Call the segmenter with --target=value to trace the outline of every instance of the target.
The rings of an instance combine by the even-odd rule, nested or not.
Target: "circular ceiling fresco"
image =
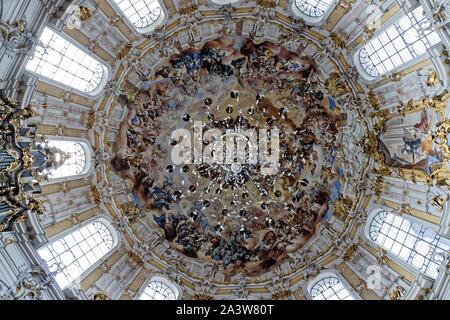
[[[186,50],[169,58],[155,73],[153,80],[144,83],[121,126],[114,148],[114,157],[110,164],[122,177],[131,180],[133,187],[131,191],[136,204],[148,224],[160,229],[171,246],[186,256],[219,264],[226,275],[240,270],[253,275],[265,272],[304,246],[315,233],[318,224],[326,220],[332,212],[332,204],[339,196],[344,173],[335,159],[340,145],[337,141],[340,128],[346,124],[346,115],[323,90],[325,81],[312,57],[302,56],[279,44],[268,42],[256,43],[245,37],[222,37],[206,43],[200,48]]]

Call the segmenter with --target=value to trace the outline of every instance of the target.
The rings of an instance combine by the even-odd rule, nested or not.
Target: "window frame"
[[[120,246],[121,240],[117,231],[114,227],[112,221],[107,217],[104,216],[100,217],[96,216],[68,229],[63,231],[58,234],[46,239],[46,241],[42,243],[36,248],[36,252],[52,243],[57,241],[74,232],[92,223],[97,222],[101,222],[107,227],[111,234],[113,239],[113,244],[111,248],[98,260],[81,273],[79,276],[70,282],[64,287],[59,287],[63,290],[74,287],[78,284],[88,275],[102,263],[110,257]],[[42,258],[38,252],[39,257],[44,263],[48,262]],[[60,285],[57,283],[58,287]]]
[[[75,175],[62,177],[58,178],[49,178],[49,181],[43,181],[40,183],[42,187],[42,185],[58,183],[66,181],[74,180],[90,176],[93,170],[93,162],[92,158],[94,154],[91,143],[87,139],[81,138],[68,137],[54,136],[49,136],[45,135],[45,141],[52,141],[50,140],[59,141],[68,141],[77,143],[81,144],[84,149],[86,157],[86,162],[84,170],[80,173]]]
[[[326,278],[333,277],[337,278],[344,286],[349,292],[355,300],[362,300],[361,298],[356,292],[353,288],[345,279],[341,274],[334,270],[327,270],[320,273],[320,274],[313,278],[309,280],[304,288],[306,288],[305,295],[306,296],[308,300],[314,300],[311,294],[311,290],[314,286],[316,284],[320,281]],[[322,300],[325,301],[331,301],[329,300]]]
[[[390,208],[382,206],[383,207],[378,207],[372,210],[368,216],[364,226],[364,238],[368,241],[370,245],[377,249],[379,248],[383,248],[380,244],[375,241],[373,241],[370,234],[371,225],[376,216],[381,212],[386,212],[395,215],[397,214],[390,209]],[[419,270],[420,269],[404,260],[389,250],[385,249],[387,255],[389,259],[400,265],[412,274],[419,276],[419,274],[423,274],[426,276],[431,278],[431,276]],[[439,226],[427,221],[405,214],[404,214],[399,217],[418,224],[423,227],[430,229],[434,232],[441,237],[444,237],[438,233],[438,228]]]
[[[148,286],[150,282],[155,281],[161,282],[162,283],[170,288],[174,291],[175,296],[175,300],[181,300],[183,296],[182,294],[183,292],[181,288],[174,282],[167,278],[167,276],[159,274],[151,274],[153,275],[149,276],[139,290],[133,300],[137,300],[141,301],[141,297],[144,292]]]
[[[65,167],[69,167],[73,165],[77,166],[80,164],[77,164],[78,160],[82,161],[82,167],[80,171],[74,174],[65,175],[61,173],[61,177],[51,177],[50,179],[66,178],[69,177],[80,175],[87,171],[87,155],[86,148],[83,143],[65,140],[47,140],[46,143],[49,144],[50,148],[54,147],[64,152],[68,152],[67,149],[70,149],[72,145],[74,148],[81,148],[81,152],[79,153],[75,149],[75,159],[75,164],[63,162],[58,169],[50,169],[49,172],[61,169]],[[55,143],[59,143],[62,142],[67,143],[71,145],[65,147],[66,151],[62,150],[62,146],[55,146],[51,144]],[[80,169],[76,168],[76,172]]]
[[[71,37],[64,32],[56,29],[50,25],[45,25],[40,31],[39,36],[39,40],[45,28],[49,28],[53,32],[67,41],[83,52],[103,65],[104,69],[104,73],[102,78],[98,86],[94,91],[90,92],[85,92],[78,89],[74,88],[30,70],[25,67],[34,56],[34,51],[33,56],[29,56],[25,64],[24,71],[33,76],[37,77],[41,81],[62,89],[66,91],[73,92],[77,94],[85,97],[89,99],[94,99],[98,97],[103,94],[105,85],[107,84],[112,74],[111,67],[108,62],[104,60],[100,57],[80,44],[77,40]]]
[[[395,14],[393,16],[383,23],[381,27],[375,31],[371,39],[367,41],[367,43],[360,43],[356,48],[352,56],[352,60],[358,71],[361,78],[367,82],[375,82],[382,79],[386,76],[389,76],[393,72],[397,72],[408,68],[420,62],[425,60],[430,57],[429,51],[434,47],[442,43],[442,37],[440,42],[437,43],[426,49],[424,53],[415,57],[407,62],[402,64],[387,72],[378,76],[373,76],[369,74],[363,66],[360,60],[360,52],[366,45],[369,42],[377,37],[387,29],[392,26],[398,21],[409,14],[422,4],[416,2],[415,4],[406,9],[402,8]],[[436,34],[440,37],[439,33]]]
[[[336,6],[336,0],[333,0],[328,8],[321,17],[316,17],[310,16],[306,14],[299,9],[296,4],[297,0],[290,0],[289,6],[288,7],[291,14],[296,17],[299,18],[303,19],[308,25],[318,26],[322,24],[329,16],[332,13]]]
[[[107,0],[108,4],[113,8],[118,15],[127,25],[132,31],[134,30],[137,34],[142,35],[146,35],[150,34],[155,30],[161,26],[165,24],[169,16],[169,14],[162,0],[156,0],[159,4],[161,9],[161,13],[159,17],[155,21],[155,22],[148,26],[141,28],[136,27],[129,19],[114,0]]]

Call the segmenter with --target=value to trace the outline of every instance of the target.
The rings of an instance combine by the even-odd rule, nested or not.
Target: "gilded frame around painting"
[[[446,119],[445,114],[449,98],[449,94],[446,89],[440,94],[431,99],[424,97],[415,100],[411,100],[406,103],[401,103],[397,107],[376,111],[369,114],[374,124],[374,130],[366,134],[360,142],[369,158],[372,155],[376,163],[371,171],[375,174],[386,176],[400,177],[404,180],[418,181],[431,184],[435,181],[440,185],[450,187],[450,172],[448,168],[448,162],[450,159],[450,147],[448,144],[448,136],[450,133],[450,119]],[[407,169],[399,167],[390,166],[386,164],[385,157],[380,151],[379,144],[380,135],[386,130],[385,125],[386,121],[395,117],[403,117],[406,115],[422,111],[428,109],[436,112],[440,119],[436,125],[436,131],[431,133],[431,140],[440,153],[440,161],[430,164],[431,170],[429,174],[423,170],[417,169]]]

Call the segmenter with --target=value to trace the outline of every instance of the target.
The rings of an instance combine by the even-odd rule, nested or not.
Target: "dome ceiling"
[[[207,42],[201,48],[189,48],[165,60],[156,71],[151,80],[144,82],[135,92],[134,102],[124,99],[129,108],[128,114],[121,124],[114,148],[114,157],[110,164],[123,177],[131,180],[135,205],[134,210],[139,211],[147,225],[161,230],[167,243],[186,257],[217,263],[225,274],[232,274],[239,270],[252,275],[263,273],[301,249],[316,232],[316,226],[327,220],[341,192],[345,169],[342,160],[342,127],[347,125],[347,115],[335,101],[329,90],[336,90],[336,72],[330,76],[323,73],[314,59],[300,53],[294,48],[270,41],[260,42],[241,36],[224,36]]]
[[[57,0],[53,4],[29,1],[29,10],[2,10],[2,17],[14,16],[5,30],[15,30],[2,57],[2,95],[10,123],[16,129],[19,148],[27,141],[59,141],[82,162],[67,175],[43,177],[30,173],[25,180],[10,180],[9,200],[25,201],[22,191],[16,198],[17,183],[30,194],[28,206],[38,217],[2,207],[2,230],[18,229],[17,245],[50,246],[91,222],[100,221],[109,229],[114,243],[107,254],[81,272],[78,294],[124,299],[140,298],[143,289],[156,278],[170,285],[185,299],[314,299],[312,286],[337,278],[362,299],[399,298],[400,287],[408,297],[416,297],[423,270],[432,270],[424,249],[432,256],[437,246],[431,242],[417,250],[416,260],[406,261],[381,235],[381,222],[388,218],[421,225],[435,236],[448,238],[449,145],[448,140],[448,30],[443,27],[445,6],[433,8],[423,2],[378,1],[369,6],[362,0],[321,1],[329,7],[313,12],[294,0],[218,1],[208,0],[153,0],[156,16],[132,6],[126,11],[122,5],[131,1]],[[75,65],[67,60],[83,60],[81,53],[94,59],[87,73],[75,80],[90,83],[87,87],[50,71],[54,67],[66,75]],[[370,288],[371,266],[381,265],[381,288]],[[150,18],[146,27],[129,15],[132,10],[141,18]],[[18,159],[5,153],[4,167]],[[440,286],[443,276],[422,289]],[[427,18],[432,28],[418,33]],[[41,161],[24,156],[24,164]],[[24,53],[36,47],[32,60]],[[13,132],[5,127],[5,140]],[[386,51],[385,61],[375,58]],[[78,68],[88,70],[86,63],[79,63]],[[96,63],[104,72],[95,73]],[[54,66],[56,54],[62,62]],[[18,106],[29,106],[20,114]],[[50,50],[40,50],[42,43]]]

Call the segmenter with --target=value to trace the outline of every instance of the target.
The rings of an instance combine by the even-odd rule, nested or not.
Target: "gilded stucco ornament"
[[[26,19],[21,20],[11,24],[3,23],[0,24],[0,42],[4,48],[14,53],[18,53],[29,54],[29,50],[39,42],[28,29]]]
[[[38,214],[43,214],[45,213],[45,209],[43,208],[43,204],[48,201],[47,200],[43,200],[35,199],[30,197],[28,200],[28,208],[32,211],[36,212]]]
[[[109,300],[109,298],[107,294],[100,292],[96,292],[94,295],[93,300]]]
[[[235,8],[230,4],[226,4],[228,5],[224,5],[219,8],[219,13],[224,19],[223,24],[226,25],[233,23],[232,16],[232,15],[235,11]]]
[[[383,192],[384,180],[383,176],[377,176],[377,177],[373,185],[373,188],[375,195],[379,197]]]
[[[134,261],[137,265],[142,267],[144,265],[144,261],[136,252],[132,251],[128,251],[128,257]]]
[[[429,189],[427,193],[427,197],[426,206],[428,210],[430,204],[432,206],[439,212],[442,212],[444,208],[446,202],[448,201],[449,197],[448,191],[444,190],[444,188],[439,185],[438,185],[436,180],[434,180],[432,184],[429,187]]]
[[[442,211],[445,203],[445,200],[438,195],[439,196],[433,196],[435,197],[431,198],[431,203],[438,211]]]
[[[335,87],[338,89],[339,89],[339,86]],[[262,30],[263,29],[258,30],[261,32]]]
[[[98,132],[102,132],[103,129],[109,127],[111,123],[111,119],[107,115],[105,111],[101,111],[89,110],[87,113],[83,111],[81,121],[88,129],[93,129]]]
[[[163,24],[162,26],[158,26],[150,35],[146,36],[149,40],[153,40],[155,42],[160,45],[163,45],[164,41],[168,38],[168,34],[165,26]]]
[[[336,201],[333,205],[333,210],[334,214],[338,217],[342,217],[342,218],[346,217],[349,213],[352,207],[353,203],[351,199],[345,198],[341,196],[339,196],[336,200]]]
[[[15,285],[9,288],[0,279],[0,295],[1,299],[6,300],[37,300],[42,298],[42,292],[46,290],[48,286],[53,280],[52,274],[48,270],[47,268],[43,269],[39,268],[29,268],[18,275]]]
[[[346,45],[346,43],[341,37],[339,34],[339,33],[332,32],[329,36],[333,42],[336,46],[336,47],[341,49],[345,49]]]
[[[305,20],[303,18],[291,17],[291,19],[292,29],[296,32],[291,34],[298,36],[304,32],[305,31],[310,29],[311,27],[310,25],[306,24]]]
[[[79,12],[81,22],[84,22],[88,20],[92,17],[92,13],[90,8],[84,6],[80,6],[78,10]]]
[[[345,13],[348,13],[352,8],[352,4],[353,4],[357,1],[355,0],[339,0],[336,4],[336,6],[341,8],[344,9]]]
[[[357,251],[358,249],[358,244],[354,243],[355,244],[352,244],[347,248],[342,257],[343,260],[346,261],[350,261],[353,257]]]
[[[412,207],[407,203],[402,203],[404,204],[400,204],[396,211],[395,209],[393,212],[400,216],[404,214],[406,214],[411,215],[412,209]]]
[[[380,109],[381,105],[377,97],[376,93],[373,92],[373,90],[371,90],[367,93],[367,97],[370,104],[374,111],[378,111]]]
[[[121,60],[125,58],[130,52],[133,47],[131,43],[127,43],[120,51],[117,55],[117,60]]]
[[[55,148],[50,148],[47,144],[42,144],[43,140],[36,135],[37,126],[26,126],[24,121],[37,115],[32,104],[22,108],[18,101],[10,98],[6,99],[1,96],[0,103],[0,124],[2,128],[1,134],[4,142],[0,146],[0,152],[7,156],[2,158],[2,162],[3,168],[0,172],[0,178],[2,182],[2,187],[0,191],[1,200],[5,205],[0,223],[0,232],[11,227],[12,223],[21,223],[27,219],[29,210],[35,212],[39,215],[45,214],[42,205],[44,200],[36,200],[32,197],[29,197],[30,193],[38,193],[42,191],[39,185],[47,176],[45,172],[49,169],[58,167],[65,158],[64,153]],[[53,154],[58,152],[61,156],[61,161],[55,161]],[[25,144],[19,144],[20,141]]]
[[[196,3],[195,5],[195,1],[192,0],[182,1],[183,4],[179,9],[178,11],[180,15],[189,15],[195,13],[198,9],[198,7]]]
[[[404,75],[400,72],[394,71],[389,75],[382,75],[382,78],[386,80],[388,80],[394,82],[398,82],[402,79]]]
[[[137,218],[142,216],[143,214],[142,210],[137,206],[135,205],[131,205],[133,206],[129,206],[124,212],[124,215],[128,217],[130,221],[135,221]]]
[[[389,259],[386,254],[386,250],[380,247],[378,252],[377,253],[376,259],[378,263],[382,266],[386,266],[388,264],[389,260]]]
[[[90,189],[95,203],[98,204],[102,203],[102,197],[100,192],[96,185],[92,185]]]
[[[365,44],[372,39],[375,32],[377,30],[374,25],[366,25],[363,30],[363,39],[362,43]]]
[[[434,86],[438,83],[442,83],[439,79],[437,73],[432,69],[428,69],[427,71],[426,69],[427,78],[425,82],[426,85],[429,86]]]
[[[83,121],[84,120],[88,129],[92,129],[94,126],[94,125],[96,118],[96,114],[95,110],[90,110],[88,113],[86,118],[81,121]]]
[[[422,97],[415,100],[410,99],[407,103],[400,102],[396,108],[390,109],[385,109],[372,112],[368,115],[374,120],[376,117],[377,121],[374,125],[375,131],[365,135],[359,144],[364,146],[366,154],[376,160],[376,164],[372,170],[373,173],[391,177],[392,173],[405,180],[420,181],[430,184],[435,180],[441,185],[450,185],[450,173],[447,166],[447,161],[450,160],[450,149],[447,142],[447,134],[449,129],[448,120],[443,120],[436,125],[436,130],[431,136],[431,140],[440,149],[442,161],[429,164],[432,169],[430,175],[421,170],[389,167],[385,162],[384,156],[378,149],[378,137],[385,129],[385,124],[387,120],[396,117],[400,117],[423,110],[428,108],[438,113],[441,119],[445,119],[445,111],[447,106],[449,95],[446,90],[432,98]]]
[[[3,243],[5,247],[15,242],[13,239],[9,238],[5,238],[4,240],[3,238]]]
[[[346,93],[350,92],[350,90],[346,81],[342,80],[342,76],[341,74],[336,72],[332,72],[325,81],[324,84],[324,89],[330,94],[334,97],[338,97]]]
[[[436,71],[431,68],[426,70],[422,70],[417,71],[418,79],[420,85],[426,97],[433,98],[442,93],[445,89],[442,82],[439,78]]]
[[[405,290],[402,286],[396,286],[395,288],[390,291],[387,289],[385,289],[387,294],[389,295],[390,300],[399,300],[403,297]]]
[[[426,21],[421,24],[420,27],[425,30],[437,30],[442,29],[448,27],[450,20],[450,3],[445,0],[431,0],[433,9],[431,11],[427,10],[424,10],[424,16],[427,18]]]
[[[400,102],[398,108],[397,106],[398,115],[403,116],[407,114],[417,112],[422,110],[428,107],[440,114],[442,119],[445,119],[444,113],[447,106],[449,95],[448,91],[444,90],[441,94],[436,96],[431,99],[427,97],[422,97],[416,100],[410,100],[406,103]],[[396,114],[390,114],[384,118],[379,120],[386,120],[392,117],[398,116]]]
[[[201,294],[200,292],[200,294],[196,293],[193,298],[195,300],[214,300],[214,297],[210,295],[205,294]]]
[[[272,0],[256,0],[256,4],[259,6],[266,8],[272,8],[272,9],[277,7],[277,5],[276,1]]]
[[[289,290],[281,290],[272,294],[272,299],[275,300],[282,300],[291,299],[292,292]]]

